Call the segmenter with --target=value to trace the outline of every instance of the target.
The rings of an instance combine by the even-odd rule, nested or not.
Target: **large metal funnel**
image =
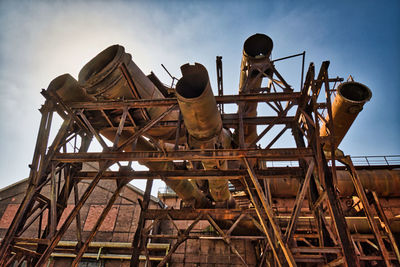
[[[218,111],[215,98],[211,89],[208,73],[205,67],[201,64],[195,63],[195,65],[186,64],[181,66],[182,78],[177,82],[176,91],[178,102],[185,125],[189,134],[189,138],[188,143],[191,148],[208,149],[213,149],[217,144],[222,146],[231,142],[225,142],[220,140],[226,140],[226,136],[225,131],[222,131],[222,122],[220,112]],[[209,179],[209,185],[210,193],[214,200],[219,203],[226,202],[233,202],[228,186],[228,180],[217,180]],[[228,164],[224,161],[207,160],[202,162],[203,168],[207,170],[210,169],[226,169]]]
[[[364,104],[371,99],[372,95],[370,89],[366,86],[360,83],[356,82],[346,82],[339,85],[337,90],[337,94],[332,105],[332,116],[334,128],[334,145],[335,149],[338,147],[344,137],[359,113],[363,108]],[[329,134],[328,129],[325,123],[321,126],[320,133],[321,136],[328,136]],[[330,151],[331,147],[330,141],[327,141],[324,146],[324,150]]]
[[[86,92],[79,84],[77,80],[73,78],[70,74],[64,74],[57,77],[51,81],[47,89],[48,92],[52,94],[56,94],[64,103],[68,105],[70,103],[75,102],[96,101],[95,97],[88,94]],[[99,127],[107,123],[104,118],[99,111],[87,111],[87,115],[93,119],[92,125],[95,127]]]
[[[90,94],[94,96],[98,99],[112,100],[123,99],[159,99],[165,97],[158,89],[133,61],[131,55],[125,52],[124,47],[117,45],[113,45],[101,52],[84,66],[79,73],[79,82],[86,90]],[[173,139],[175,136],[175,129],[151,129],[147,132],[152,136],[166,139]],[[165,107],[152,107],[146,109],[150,119],[156,118],[165,112],[169,108]],[[179,115],[175,111],[165,117],[164,120],[176,120]],[[128,79],[124,75],[123,69],[126,68],[129,75]],[[131,79],[133,86],[130,86],[128,80]],[[145,118],[135,118],[134,119],[142,120]]]
[[[57,77],[51,81],[47,89],[50,92],[54,92],[66,103],[76,102],[83,101],[95,101],[96,98],[87,94],[84,89],[80,86],[77,80],[73,78],[70,74],[64,74]]]

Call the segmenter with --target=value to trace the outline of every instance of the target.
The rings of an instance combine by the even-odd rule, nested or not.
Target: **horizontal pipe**
[[[372,95],[370,89],[366,86],[360,83],[354,82],[346,82],[339,85],[337,89],[337,94],[333,102],[332,107],[332,118],[334,130],[334,148],[336,149],[339,145],[346,134],[359,113],[363,108],[364,104],[371,99]],[[322,136],[327,136],[331,134],[325,122],[321,127],[320,134]],[[330,151],[331,147],[331,143],[328,138],[324,146],[324,150]],[[329,127],[329,120],[328,125]]]
[[[171,179],[190,179],[194,180],[201,179],[240,179],[247,175],[246,170],[232,170],[184,170],[162,171],[133,171],[128,173],[110,172],[106,172],[103,179],[121,179],[125,178],[144,179],[152,178],[156,179],[162,176]],[[381,197],[400,197],[400,170],[376,169],[370,170],[356,170],[364,187],[370,191],[374,191]],[[271,193],[273,197],[291,198],[296,196],[299,184],[295,178],[301,177],[301,172],[300,168],[271,167],[265,170],[256,170],[256,175],[261,179],[266,178],[270,180]],[[343,170],[337,170],[338,184],[338,190],[341,197],[355,196],[356,192],[349,173]],[[77,174],[76,179],[93,179],[98,172],[81,172]]]
[[[364,188],[375,192],[382,197],[400,197],[400,170],[357,170],[358,175]],[[295,197],[298,191],[299,183],[297,179],[271,179],[270,182],[271,193],[273,197]],[[349,172],[344,170],[337,170],[338,190],[341,197],[352,196],[356,196],[357,194],[352,182]]]
[[[372,233],[367,217],[355,217],[347,216],[345,217],[348,228],[351,233],[359,233],[363,234]],[[314,216],[299,216],[297,224],[297,229],[304,228],[308,229],[310,226],[310,221],[314,220]],[[396,233],[400,233],[400,220],[394,220],[390,222],[390,228],[392,232]],[[285,226],[290,219],[290,216],[277,216],[277,220],[281,226]],[[327,223],[332,223],[331,218],[332,217],[326,216]],[[380,222],[379,217],[374,217],[378,225]]]

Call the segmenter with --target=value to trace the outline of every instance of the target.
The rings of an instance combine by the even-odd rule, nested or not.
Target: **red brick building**
[[[92,242],[88,250],[84,255],[79,266],[129,266],[132,249],[132,242],[137,226],[140,213],[140,206],[138,200],[143,198],[143,191],[132,185],[128,184],[123,189]],[[221,239],[212,239],[217,236],[207,221],[200,221],[194,228],[192,233],[207,233],[210,239],[189,239],[179,246],[169,262],[169,266],[242,266],[241,261]],[[82,230],[82,240],[85,241],[96,221],[116,187],[114,180],[102,180],[82,208],[80,214],[80,226]],[[25,179],[0,190],[0,237],[4,236],[24,196],[29,181]],[[75,219],[52,255],[49,266],[69,266],[75,256],[78,238],[77,231],[77,223]],[[159,239],[149,239],[147,246],[149,252],[151,264],[146,266],[155,266],[166,254],[175,241],[157,238]],[[160,191],[159,198],[151,197],[149,207],[151,209],[179,208],[181,200],[171,191]],[[249,266],[255,266],[256,262],[255,250],[251,240],[232,240],[235,247]],[[47,224],[47,210],[42,217],[40,226],[38,220],[27,229],[21,237],[28,238],[36,238],[39,226],[43,230]],[[154,228],[153,233],[162,234],[176,234],[177,230],[173,224],[168,221],[160,221]],[[74,193],[70,198],[61,218],[61,224],[74,206]],[[175,221],[176,226],[183,231],[187,228],[191,221]],[[84,180],[79,183],[79,195],[83,193],[89,182]],[[44,196],[49,193],[49,188],[45,187],[42,192]],[[145,256],[141,255],[141,262],[144,267]],[[32,242],[32,250],[36,249],[36,245]],[[147,226],[152,222],[148,221]]]

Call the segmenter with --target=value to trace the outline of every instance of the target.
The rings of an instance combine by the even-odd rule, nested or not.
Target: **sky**
[[[239,71],[243,42],[254,33],[265,33],[274,40],[273,59],[306,51],[306,67],[313,61],[318,71],[322,61],[330,60],[329,75],[346,78],[351,74],[355,80],[369,86],[373,95],[371,101],[367,103],[340,146],[347,155],[400,155],[399,131],[400,127],[400,76],[398,65],[400,61],[400,1],[394,1],[313,1],[39,1],[12,1],[0,0],[0,149],[0,189],[28,176],[41,116],[38,110],[45,100],[40,93],[58,75],[69,73],[76,78],[83,65],[101,51],[111,45],[120,43],[132,55],[135,62],[146,74],[153,70],[165,84],[172,82],[160,64],[165,65],[174,76],[180,77],[179,67],[186,63],[200,62],[208,69],[213,91],[217,93],[215,63],[215,56],[223,56],[224,94],[234,94],[238,92]],[[297,58],[277,63],[276,68],[295,89],[299,91],[301,60]],[[52,131],[53,135],[58,129],[61,121],[56,119]],[[152,194],[156,193],[161,183],[155,183]],[[144,181],[133,183],[143,189]]]

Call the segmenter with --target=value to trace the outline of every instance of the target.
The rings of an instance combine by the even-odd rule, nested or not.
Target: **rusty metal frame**
[[[330,83],[344,81],[340,78],[328,78],[329,61],[323,62],[315,79],[314,63],[310,65],[300,92],[294,92],[270,61],[256,66],[261,76],[267,68],[271,68],[276,78],[270,76],[274,92],[233,95],[223,95],[222,82],[222,64],[217,60],[219,95],[215,98],[222,111],[224,103],[236,103],[240,108],[238,114],[222,114],[223,125],[239,130],[239,147],[230,149],[189,150],[183,151],[177,149],[177,140],[173,151],[122,152],[124,148],[149,130],[158,127],[179,127],[176,136],[178,140],[182,120],[170,121],[162,120],[178,107],[176,98],[156,99],[139,99],[134,81],[123,64],[120,68],[136,99],[132,100],[105,101],[65,104],[56,93],[41,91],[47,100],[41,110],[42,116],[29,178],[29,185],[24,199],[2,243],[0,250],[0,265],[27,262],[32,265],[40,266],[46,263],[69,226],[75,219],[77,238],[77,256],[72,265],[76,267],[125,184],[134,179],[148,179],[138,226],[132,244],[131,266],[137,266],[141,251],[149,259],[146,243],[151,238],[160,237],[177,240],[158,266],[162,266],[167,263],[178,246],[186,240],[199,237],[190,233],[199,220],[208,220],[218,233],[214,238],[225,242],[246,267],[246,262],[230,241],[236,238],[259,240],[262,250],[258,264],[262,266],[266,261],[274,262],[279,266],[295,266],[299,262],[316,262],[334,266],[340,264],[358,267],[363,260],[383,260],[387,266],[394,260],[400,261],[400,253],[390,229],[385,229],[388,236],[382,235],[371,214],[369,199],[387,227],[388,223],[375,193],[368,199],[349,157],[336,159],[334,148],[331,146],[331,155],[328,159],[321,148],[323,139],[318,135],[320,122],[328,122],[329,131],[333,136],[334,126],[322,114],[321,110],[326,110],[328,118],[332,118]],[[203,179],[208,176],[217,179],[229,179],[235,186],[237,191],[245,192],[251,207],[245,209],[148,210],[152,180],[161,177],[172,179]],[[336,191],[336,160],[343,160],[349,169],[374,234],[365,238],[350,234]],[[242,169],[229,170],[151,171],[112,172],[107,170],[110,165],[124,161],[146,161],[201,160],[203,159],[237,160],[241,163]],[[80,210],[101,179],[113,179],[118,186],[86,240],[82,240],[80,220]],[[301,183],[288,224],[281,226],[277,223],[278,214],[273,208],[268,186],[268,179],[279,179],[283,177],[299,179]],[[108,126],[116,130],[113,144],[109,148],[87,114],[93,111],[99,112]],[[240,105],[247,102],[266,103],[277,115],[268,117],[259,116],[252,118],[244,117]],[[308,234],[297,231],[297,225],[306,197],[309,205],[309,213],[313,214],[317,229]],[[244,218],[252,220],[260,231],[259,236],[232,236],[233,231]],[[243,130],[246,124],[268,125],[261,134],[246,147],[244,143]],[[170,221],[178,231],[177,235],[150,235],[151,228],[162,219]],[[37,220],[42,227],[42,216],[47,209],[49,213],[48,221],[44,231],[39,228],[37,238],[24,239],[19,236]],[[55,111],[64,119],[64,123],[50,147],[48,143],[52,117]],[[291,130],[297,147],[289,148],[270,148],[287,130]],[[284,161],[295,160],[299,162],[299,167],[276,168],[263,168],[255,163],[262,161]],[[57,226],[71,192],[74,191],[75,206],[58,231]],[[283,130],[268,140],[266,148],[255,147],[276,124],[284,124]],[[379,243],[377,247],[382,256],[366,255],[361,246],[362,242],[371,244],[374,239]],[[145,108],[165,105],[167,111],[157,118],[150,119]],[[95,172],[80,171],[76,163],[99,162],[99,170]],[[104,147],[102,152],[86,152],[93,136]],[[190,226],[182,232],[176,225],[174,220],[195,220]],[[136,131],[129,139],[118,146],[121,133],[126,129]],[[107,113],[115,110],[123,113],[117,127]],[[134,122],[129,109],[140,109],[144,121]],[[85,179],[90,180],[90,185],[82,195],[78,195],[79,182]],[[233,220],[232,228],[226,230],[219,227],[217,220]],[[49,197],[43,195],[40,190],[46,185],[50,185],[51,192]],[[36,251],[24,245],[22,241],[36,242]],[[79,134],[82,139],[80,150],[76,151],[76,140]],[[288,110],[297,106],[296,116],[288,116]],[[65,145],[74,141],[73,152],[68,152]],[[324,87],[325,99],[321,104],[317,102]],[[333,221],[329,224],[326,219],[326,206]],[[391,244],[393,252],[387,251],[383,240]],[[145,221],[154,221],[146,228]],[[260,183],[261,178],[265,183],[264,189]],[[251,86],[251,80],[244,85]],[[272,252],[272,257],[267,256],[268,252]],[[259,88],[260,93],[267,88]],[[133,126],[128,125],[128,118]]]

